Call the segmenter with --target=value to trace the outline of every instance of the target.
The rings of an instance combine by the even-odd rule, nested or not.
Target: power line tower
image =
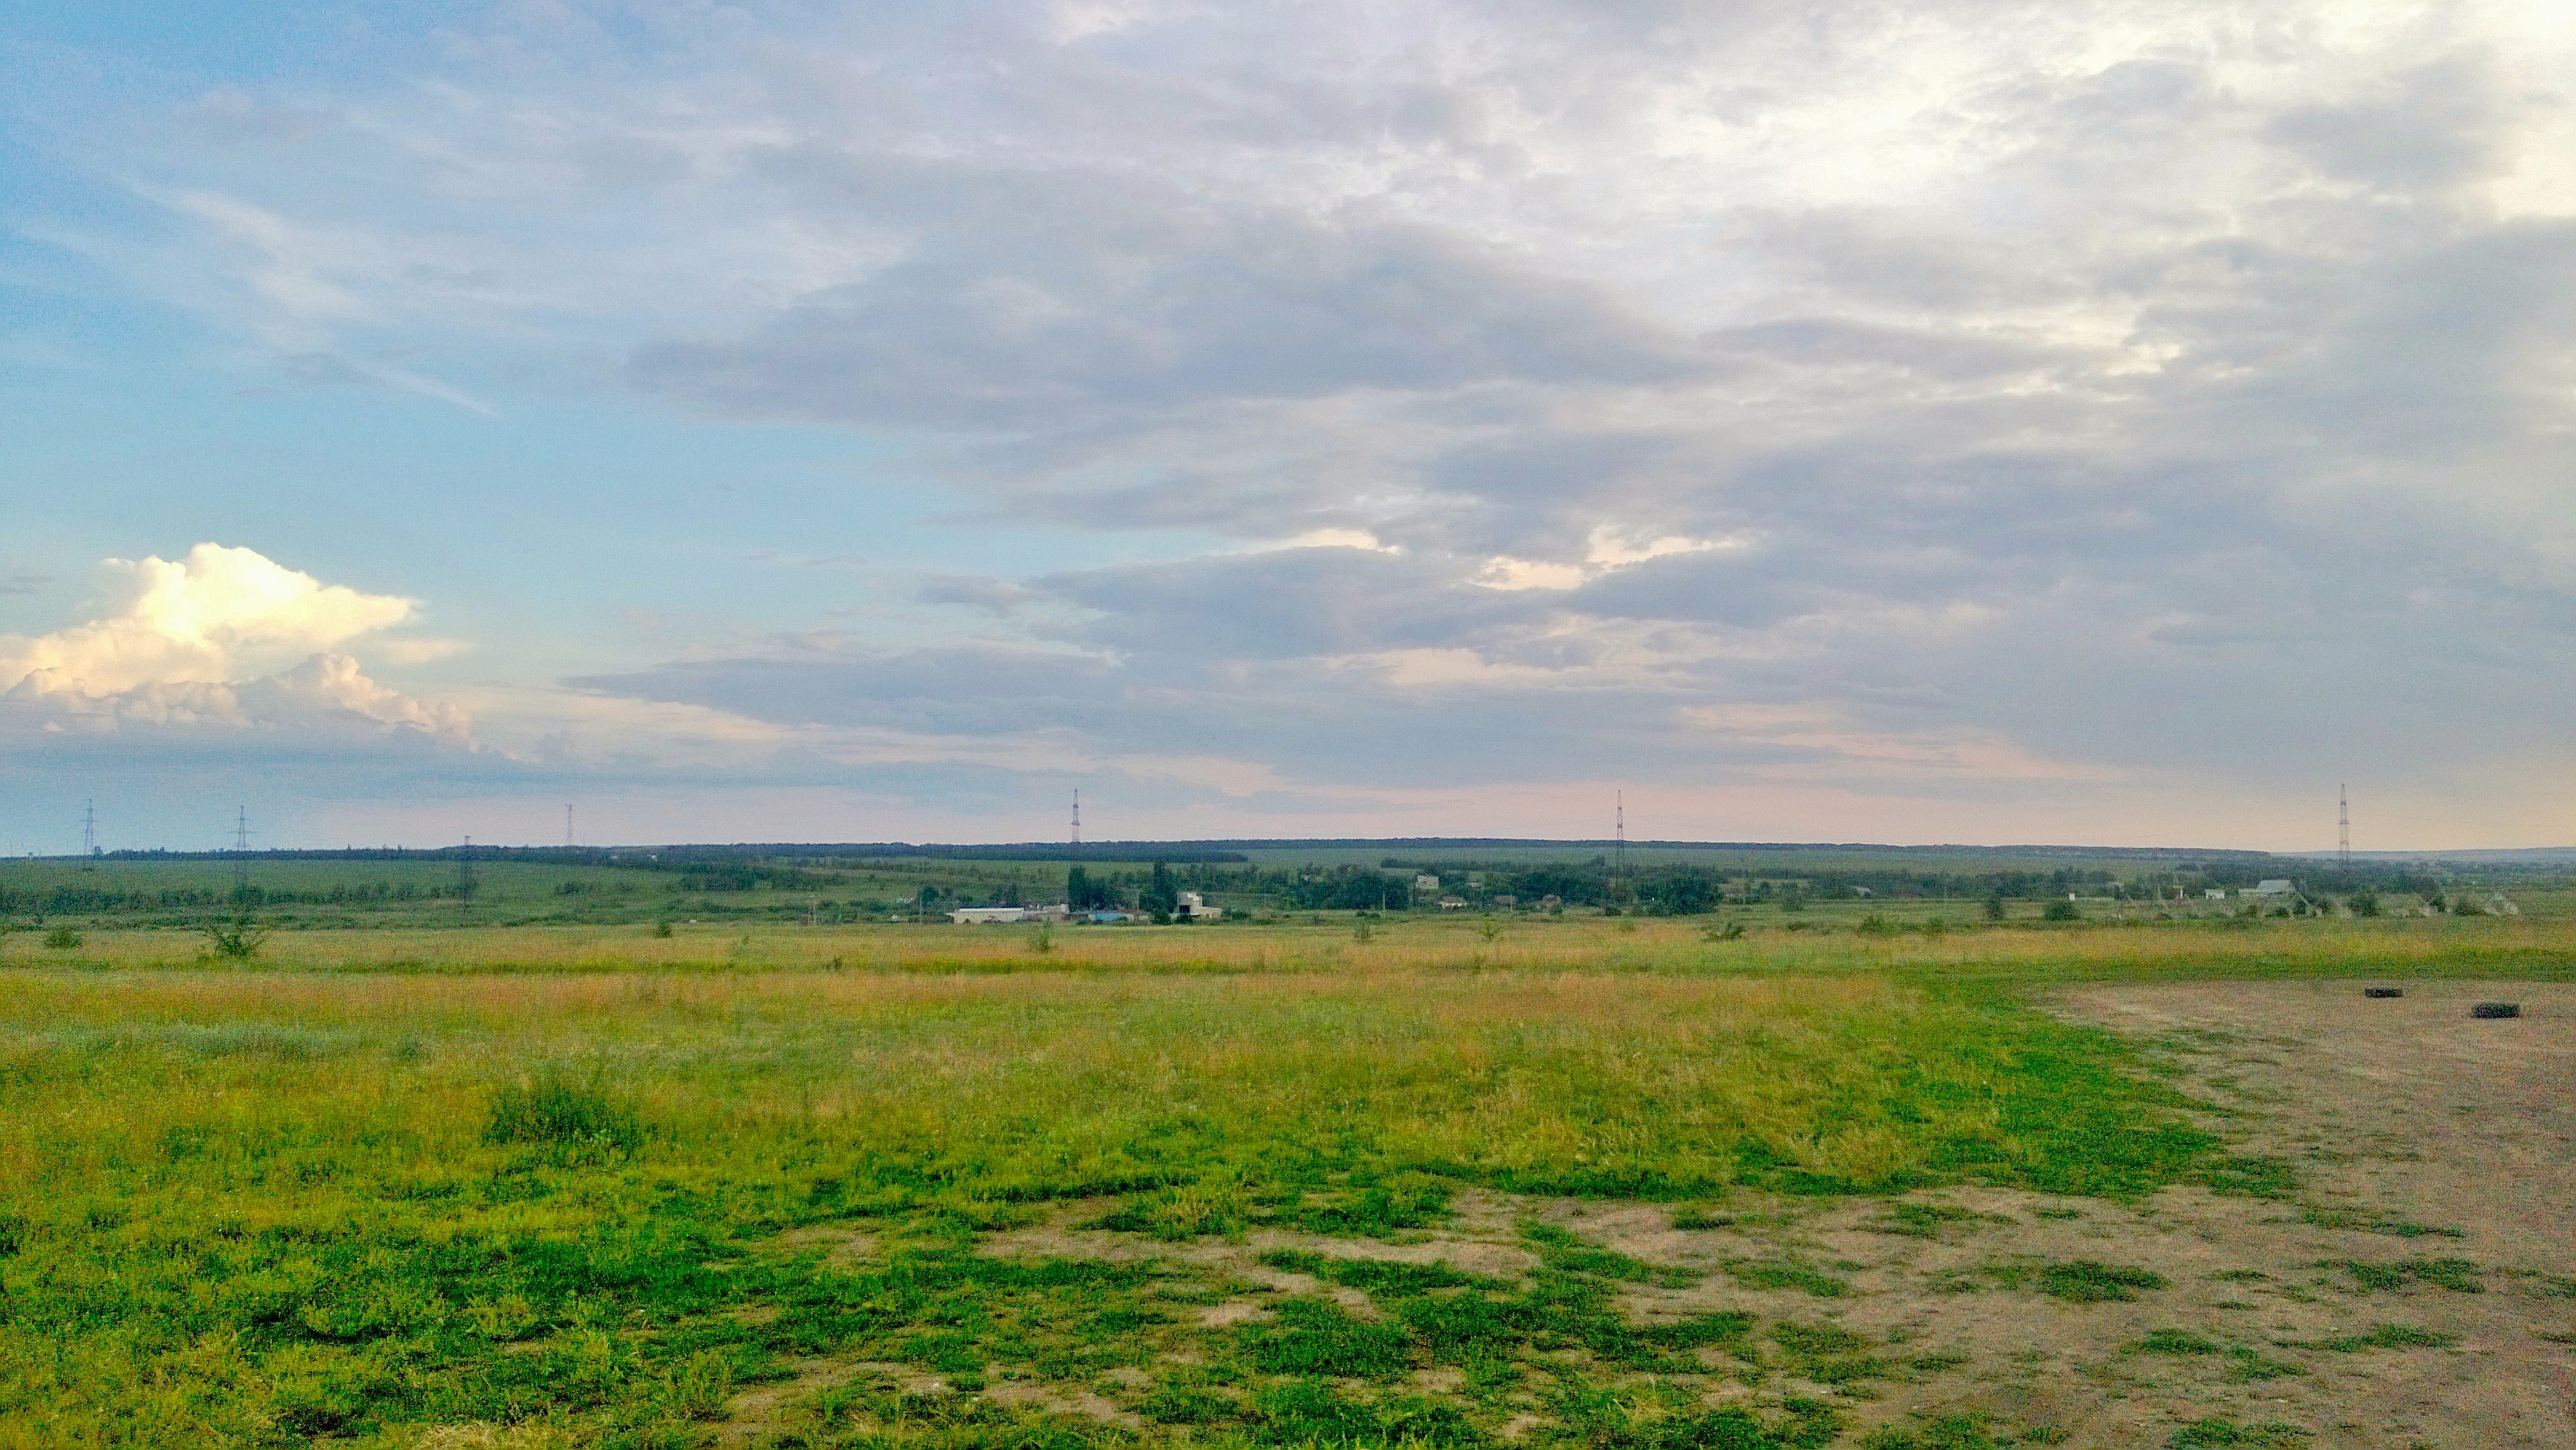
[[[574,804],[567,801],[565,809],[566,830],[565,837],[565,843],[568,849],[575,845],[574,826]]]
[[[2338,823],[2338,854],[2340,870],[2348,875],[2351,868],[2351,850],[2348,796],[2345,786],[2339,782],[2338,793],[2339,818]]]
[[[235,863],[234,884],[234,897],[237,905],[247,904],[249,890],[248,867],[248,833],[246,807],[237,807],[237,816],[234,846]]]
[[[93,798],[85,803],[83,823],[82,852],[83,856],[95,856],[99,854],[96,835],[96,818]]]
[[[460,912],[460,921],[466,917],[476,886],[471,854],[471,836],[466,835],[458,857],[458,870],[456,888]]]
[[[1082,841],[1079,790],[1075,789],[1072,794],[1072,804],[1070,834],[1070,845],[1074,854],[1078,855]]]

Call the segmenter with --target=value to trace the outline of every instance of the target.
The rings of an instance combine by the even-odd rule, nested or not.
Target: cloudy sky
[[[106,845],[212,846],[246,805],[263,844],[561,840],[567,801],[582,840],[1054,839],[1078,787],[1091,835],[1602,834],[1624,789],[1633,837],[2331,846],[2337,782],[2351,782],[2359,848],[2576,841],[2576,16],[2561,0],[1776,3],[1237,4],[233,3],[125,6],[34,0],[0,25],[0,850],[69,850],[94,796]]]

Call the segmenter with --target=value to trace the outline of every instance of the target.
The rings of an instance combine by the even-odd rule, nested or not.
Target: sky
[[[803,4],[20,2],[0,16],[0,852],[74,851],[91,801],[102,847],[214,848],[246,810],[257,846],[563,842],[651,841],[1060,840],[1077,789],[1090,839],[1415,835],[1606,836],[1621,792],[1631,838],[2332,848],[2341,786],[2359,850],[2576,842],[2576,13],[2562,3],[2002,3],[1181,3]]]

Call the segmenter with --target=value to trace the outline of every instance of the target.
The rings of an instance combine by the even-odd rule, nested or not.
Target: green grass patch
[[[2448,1227],[2424,1225],[2375,1211],[2308,1204],[2301,1208],[2301,1220],[2312,1225],[2333,1229],[2357,1231],[2410,1239],[2432,1236],[2456,1239],[2464,1236],[2461,1230]]]
[[[1863,1450],[2001,1450],[2015,1443],[2014,1437],[1996,1435],[1987,1416],[1977,1414],[1940,1413],[1916,1415],[1912,1424],[1883,1426],[1862,1439]]]
[[[2303,1342],[2300,1347],[2343,1353],[2351,1353],[2375,1349],[2443,1348],[2456,1344],[2456,1337],[2418,1327],[2383,1323],[2361,1334]]]
[[[2159,1290],[2168,1286],[2162,1275],[2142,1268],[2106,1264],[2086,1259],[2045,1265],[2036,1276],[2040,1292],[2069,1302],[2086,1303],[2125,1301],[2135,1299],[2139,1290]]]
[[[1654,1265],[1625,1254],[1590,1244],[1560,1226],[1528,1221],[1518,1226],[1521,1239],[1548,1267],[1566,1273],[1591,1275],[1618,1281],[1684,1288],[1698,1281],[1698,1275],[1672,1267]]]
[[[1978,1212],[1935,1203],[1913,1202],[1896,1202],[1888,1205],[1885,1216],[1861,1225],[1868,1232],[1936,1240],[1945,1230],[2012,1222],[2007,1216]]]
[[[1730,1279],[1745,1288],[1760,1290],[1795,1290],[1826,1298],[1840,1297],[1849,1291],[1847,1282],[1794,1257],[1767,1259],[1727,1259],[1722,1265]]]
[[[2139,1352],[2180,1356],[2197,1356],[2217,1354],[2222,1346],[2205,1336],[2181,1329],[2163,1328],[2149,1332],[2135,1347]]]
[[[2471,1260],[2452,1258],[2411,1258],[2379,1264],[2352,1260],[2334,1261],[2327,1266],[2344,1269],[2361,1292],[2404,1291],[2421,1284],[2461,1293],[2483,1293],[2483,1268]]]
[[[1729,976],[1689,973],[1118,973],[1080,965],[1090,939],[1068,932],[1042,974],[765,973],[742,963],[659,974],[580,964],[579,947],[519,932],[478,972],[479,933],[361,940],[348,949],[422,970],[0,971],[0,1204],[0,1424],[44,1426],[42,1444],[402,1446],[431,1424],[556,1425],[579,1444],[685,1444],[724,1395],[829,1356],[890,1361],[948,1381],[955,1401],[1002,1373],[1068,1383],[1194,1353],[1207,1375],[1154,1404],[1246,1436],[1341,1424],[1424,1437],[1464,1433],[1396,1391],[1407,1368],[1462,1369],[1468,1388],[1430,1399],[1492,1429],[1479,1397],[1575,1362],[1585,1383],[1705,1371],[1699,1355],[1789,1354],[1736,1316],[1640,1328],[1620,1311],[1622,1285],[1686,1285],[1694,1276],[1542,1229],[1526,1239],[1542,1266],[1521,1282],[1333,1257],[1302,1270],[1371,1298],[1376,1320],[1316,1297],[1220,1333],[1195,1318],[1224,1286],[1203,1269],[977,1254],[982,1235],[1069,1214],[1170,1243],[1268,1228],[1387,1240],[1438,1225],[1463,1189],[1704,1204],[1738,1191],[1882,1195],[1976,1180],[2050,1193],[2132,1196],[2221,1173],[2226,1161],[2118,1039],[2023,1008],[2000,986],[1911,985],[1879,975]],[[1629,1412],[1622,1435],[1814,1436],[1819,1415],[1718,1418],[1687,1408]],[[949,1440],[1066,1433],[1059,1417],[973,1406],[938,1410]],[[781,1235],[821,1227],[871,1236],[868,1254],[836,1258]],[[1780,1286],[1831,1295],[1833,1276],[1792,1264],[1748,1270]],[[305,962],[313,943],[282,932],[261,959]],[[615,950],[701,949],[634,928]],[[517,957],[540,946],[564,959],[540,972]],[[1841,1374],[1873,1356],[1809,1356]]]

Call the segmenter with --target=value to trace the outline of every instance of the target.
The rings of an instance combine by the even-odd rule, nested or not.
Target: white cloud
[[[153,685],[218,684],[262,675],[352,639],[400,624],[414,615],[416,604],[407,598],[361,593],[279,565],[253,550],[201,542],[182,559],[108,560],[101,567],[103,608],[93,620],[40,636],[0,635],[0,690],[111,695]]]
[[[101,567],[101,613],[85,622],[39,636],[0,635],[0,692],[16,721],[36,721],[47,733],[101,733],[133,728],[324,731],[368,735],[400,730],[470,744],[468,719],[452,705],[422,702],[367,677],[357,660],[333,648],[412,619],[415,601],[326,584],[247,549],[204,542],[180,559],[107,560]]]

